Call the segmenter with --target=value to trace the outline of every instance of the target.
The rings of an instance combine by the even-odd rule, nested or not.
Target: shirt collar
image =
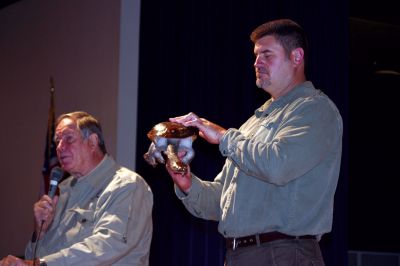
[[[86,175],[78,179],[76,183],[79,184],[88,184],[89,186],[96,187],[98,186],[105,181],[106,172],[108,172],[115,164],[115,162],[112,157],[106,154],[100,163]]]
[[[275,109],[286,105],[301,97],[306,97],[311,95],[315,92],[315,88],[312,83],[311,81],[306,81],[300,84],[299,84],[293,88],[290,92],[285,95],[278,98],[273,101],[272,102],[272,98],[268,99],[262,106],[255,111],[255,114],[257,117],[266,116],[273,110]]]

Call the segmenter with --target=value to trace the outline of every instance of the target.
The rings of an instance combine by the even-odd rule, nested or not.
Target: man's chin
[[[67,172],[70,173],[71,169],[71,165],[67,163],[60,162],[62,169]]]
[[[271,83],[269,81],[261,80],[256,80],[256,86],[259,88],[264,89],[270,86]]]
[[[263,81],[258,82],[257,80],[256,85],[258,88],[263,89],[267,88],[270,84],[269,82]]]

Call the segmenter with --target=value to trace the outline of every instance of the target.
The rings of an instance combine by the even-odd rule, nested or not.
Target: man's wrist
[[[43,259],[39,259],[39,266],[47,266],[47,264],[45,260]]]

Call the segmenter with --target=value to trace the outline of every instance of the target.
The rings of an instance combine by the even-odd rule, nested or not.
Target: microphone
[[[56,166],[52,168],[50,175],[50,180],[48,196],[52,199],[53,199],[57,189],[58,183],[62,178],[64,174],[64,172],[61,167]]]
[[[61,167],[57,166],[56,166],[52,168],[50,175],[50,179],[48,195],[52,200],[54,198],[57,189],[58,183],[62,178],[64,174],[64,172]],[[39,232],[36,236],[36,231],[34,232],[35,238],[35,245],[33,253],[33,265],[36,266],[36,257],[37,249],[39,245],[39,239],[36,237],[40,237],[45,220],[43,220],[42,219],[40,227]]]

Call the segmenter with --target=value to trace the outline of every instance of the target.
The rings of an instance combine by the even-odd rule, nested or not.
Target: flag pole
[[[49,159],[51,155],[51,151],[54,134],[55,113],[54,100],[55,88],[54,84],[54,80],[52,76],[50,76],[50,103],[48,119],[47,130],[47,138],[46,153],[46,157]]]
[[[54,141],[55,129],[55,99],[54,101],[55,91],[54,80],[52,76],[50,76],[50,104],[48,114],[48,119],[46,137],[46,144],[44,158],[44,162],[42,170],[42,174],[43,178],[42,177],[43,185],[42,183],[40,194],[47,194],[49,187],[49,181],[51,169],[55,166],[59,165],[56,153],[56,145]]]

